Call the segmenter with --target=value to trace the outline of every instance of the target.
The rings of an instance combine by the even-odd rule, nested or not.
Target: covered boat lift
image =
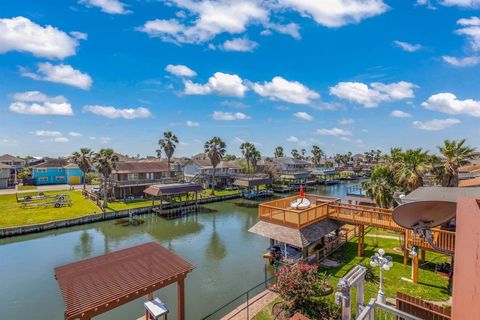
[[[164,198],[169,198],[169,203],[172,203],[175,196],[179,196],[186,195],[186,203],[187,205],[189,200],[189,196],[192,192],[192,200],[197,206],[198,196],[198,192],[204,190],[200,185],[193,183],[174,183],[172,184],[158,184],[150,186],[144,190],[144,193],[152,196],[152,206],[155,206],[155,199],[160,199],[160,209],[163,205]]]
[[[193,272],[194,266],[185,260],[154,242],[144,244],[76,262],[55,268],[55,277],[58,282],[65,305],[64,320],[78,319],[87,320],[134,300],[142,296],[147,296],[149,301],[153,300],[153,292],[176,282],[178,286],[178,319],[185,320],[185,279],[188,273]]]

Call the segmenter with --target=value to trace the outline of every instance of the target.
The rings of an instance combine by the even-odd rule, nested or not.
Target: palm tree
[[[314,165],[318,166],[320,163],[321,159],[324,155],[324,153],[322,149],[316,145],[313,145],[312,148],[311,152],[312,154],[312,160],[314,164]]]
[[[164,137],[164,138],[159,140],[158,144],[160,149],[163,149],[167,158],[168,164],[168,169],[170,175],[170,163],[171,157],[172,157],[176,147],[175,143],[179,143],[178,139],[171,131],[167,131],[163,133]]]
[[[244,157],[246,161],[247,167],[247,173],[251,172],[250,171],[250,167],[251,159],[253,155],[256,150],[255,146],[251,143],[249,142],[245,142],[240,145],[240,148]]]
[[[306,150],[305,148],[302,148],[301,151],[302,158],[305,158]]]
[[[219,164],[226,152],[226,144],[218,137],[214,137],[205,143],[204,148],[206,154],[210,160],[213,168],[212,181],[212,195],[214,195],[215,189],[215,174],[217,165]]]
[[[409,149],[402,153],[394,156],[399,158],[394,168],[394,175],[396,180],[399,184],[403,185],[406,190],[412,191],[423,185],[423,178],[424,174],[431,170],[432,166],[429,160],[429,156],[428,151],[424,151],[420,148],[415,149]]]
[[[275,149],[274,156],[276,158],[284,157],[284,152],[283,147],[279,146],[278,145]]]
[[[157,158],[159,158],[160,160],[162,153],[162,149],[160,148],[158,148],[155,150],[156,154]]]
[[[292,149],[291,152],[292,157],[296,159],[301,159],[301,156],[298,150],[296,149]]]
[[[454,140],[448,140],[448,139],[444,141],[443,146],[437,146],[442,156],[441,162],[443,163],[444,171],[442,182],[442,186],[447,187],[458,187],[458,168],[465,165],[469,164],[471,160],[476,158],[475,152],[475,148],[468,146],[464,146],[466,140],[462,139],[458,141]]]
[[[393,206],[394,202],[393,194],[395,190],[395,184],[394,180],[393,173],[389,167],[385,165],[378,165],[373,168],[372,173],[370,180],[362,183],[362,189],[366,191],[366,195],[374,199],[377,205],[383,208],[390,208]]]
[[[108,181],[111,175],[113,170],[115,169],[119,159],[112,149],[101,149],[98,153],[94,154],[93,158],[93,162],[97,171],[103,178],[103,195],[104,199],[103,203],[103,207],[104,211],[107,207],[108,195]]]
[[[261,155],[260,151],[259,151],[255,149],[252,155],[251,159],[252,169],[254,174],[256,173],[256,169],[258,161],[261,160]]]
[[[84,177],[83,178],[83,190],[87,189],[86,188],[86,174],[89,172],[92,165],[92,157],[93,153],[91,149],[85,147],[80,149],[80,152],[73,152],[70,158],[72,162],[76,164],[80,169],[83,173]]]

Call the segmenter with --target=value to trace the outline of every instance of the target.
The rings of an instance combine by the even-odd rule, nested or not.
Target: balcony
[[[307,226],[318,221],[320,221],[328,217],[330,209],[329,204],[340,203],[340,199],[309,194],[305,196],[312,204],[309,208],[302,210],[297,210],[290,207],[291,202],[298,198],[298,196],[294,196],[259,204],[259,219],[268,222],[287,226],[299,229]]]
[[[171,178],[151,179],[146,179],[124,180],[114,180],[113,183],[116,187],[120,187],[139,186],[143,186],[157,184],[161,184],[174,183],[178,182],[179,179],[175,177]]]

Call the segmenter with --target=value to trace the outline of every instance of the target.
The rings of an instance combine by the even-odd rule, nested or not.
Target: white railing
[[[399,310],[392,306],[378,302],[373,298],[369,301],[369,304],[365,305],[360,313],[356,318],[356,320],[372,320],[376,319],[391,320],[389,319],[395,320],[399,319],[406,320],[421,320],[421,319],[405,312]]]

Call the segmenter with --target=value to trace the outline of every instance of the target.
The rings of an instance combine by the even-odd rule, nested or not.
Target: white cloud
[[[66,84],[86,90],[90,88],[92,84],[92,80],[90,76],[75,69],[71,66],[62,64],[56,65],[46,62],[47,63],[39,63],[38,66],[37,72],[30,72],[23,68],[22,67],[21,72],[22,76],[28,77],[36,80],[40,80]]]
[[[226,51],[248,52],[252,52],[258,45],[258,43],[249,39],[245,37],[241,38],[237,38],[225,41],[222,45],[222,49]]]
[[[73,137],[82,137],[83,135],[81,133],[72,131],[68,133],[70,134],[69,135]]]
[[[288,142],[290,142],[295,143],[299,141],[300,140],[296,137],[294,136],[290,136],[285,140]]]
[[[199,127],[199,123],[198,122],[190,121],[192,120],[187,120],[186,123],[187,126],[190,127]]]
[[[478,56],[471,56],[460,58],[455,57],[451,56],[443,56],[442,59],[446,62],[454,66],[459,67],[465,67],[474,66],[480,63],[480,57]]]
[[[401,110],[393,110],[391,113],[391,115],[392,117],[403,118],[411,117],[411,114],[403,111]]]
[[[479,8],[480,6],[480,0],[443,0],[441,3],[446,6],[456,6],[466,8]]]
[[[269,23],[264,26],[268,29],[262,31],[261,34],[267,36],[272,34],[271,30],[274,30],[282,34],[290,35],[292,37],[297,40],[301,39],[301,36],[299,30],[300,28],[298,24],[294,23],[290,23],[283,25],[284,24]]]
[[[126,9],[126,4],[123,3],[117,0],[80,0],[79,2],[89,7],[96,7],[100,8],[103,12],[110,14],[126,14],[131,13],[131,11]]]
[[[239,34],[245,32],[248,25],[255,23],[268,21],[269,12],[264,8],[255,0],[245,0],[241,1],[225,0],[212,1],[208,0],[198,1],[172,0],[168,2],[189,11],[191,16],[195,17],[192,24],[184,23],[176,19],[165,20],[159,19],[148,21],[141,27],[137,29],[154,37],[159,37],[164,41],[168,41],[182,43],[202,43],[211,40],[220,33]]]
[[[78,45],[78,41],[59,29],[49,25],[43,27],[24,17],[19,16],[9,19],[0,19],[0,53],[4,53],[12,51],[28,52],[38,57],[62,59],[76,54],[76,49]]]
[[[472,50],[476,51],[480,51],[480,18],[476,17],[472,17],[468,19],[464,18],[457,21],[457,23],[463,27],[455,31],[455,34],[466,36]],[[479,6],[480,5],[480,1],[478,1]]]
[[[305,112],[297,112],[293,114],[294,117],[298,119],[307,121],[311,121],[315,118],[309,114]]]
[[[244,84],[242,79],[238,75],[234,74],[228,74],[220,72],[216,72],[213,76],[209,78],[208,82],[205,84],[200,84],[194,83],[188,79],[184,81],[185,88],[184,90],[184,94],[191,95],[204,95],[214,93],[223,96],[243,97],[248,89]]]
[[[423,48],[422,47],[420,44],[412,44],[410,43],[397,40],[396,41],[395,39],[394,44],[403,50],[409,52],[414,52],[419,50]]]
[[[16,93],[12,96],[15,101],[9,105],[9,109],[14,112],[22,114],[33,115],[73,115],[73,111],[71,105],[64,96],[49,97],[38,91],[26,91],[28,92]]]
[[[128,119],[128,120],[140,118],[148,118],[152,115],[149,109],[141,107],[137,108],[131,108],[121,109],[111,106],[91,105],[87,105],[82,109],[86,112],[90,112],[102,116],[113,119],[118,118]]]
[[[107,137],[100,137],[99,139],[101,144],[107,144],[111,143],[112,139],[113,138]]]
[[[296,104],[309,104],[312,100],[320,98],[320,95],[316,92],[310,89],[299,82],[295,81],[289,81],[279,76],[275,76],[271,82],[265,82],[262,84],[258,83],[254,83],[252,87],[255,92],[261,96],[270,98],[272,100],[279,100]]]
[[[413,122],[413,126],[418,129],[429,131],[437,131],[442,130],[457,124],[461,123],[460,120],[451,118],[446,118],[448,119],[436,119],[428,121],[422,122],[424,121],[415,121]]]
[[[219,111],[214,111],[212,115],[213,120],[227,121],[242,120],[247,120],[251,118],[244,113],[236,112],[237,113]]]
[[[76,31],[72,31],[68,33],[76,39],[79,40],[87,40],[88,38],[88,34],[82,32]]]
[[[397,101],[414,97],[413,89],[417,86],[412,83],[403,81],[387,84],[378,82],[372,83],[369,85],[359,82],[340,82],[335,86],[330,88],[330,94],[337,96],[339,98],[360,104],[367,108],[377,107],[380,103]]]
[[[69,142],[69,139],[66,137],[55,137],[52,141],[59,143],[64,143]]]
[[[464,114],[477,117],[480,117],[480,101],[471,99],[459,100],[454,94],[450,93],[439,93],[429,97],[428,100],[422,103],[422,107],[427,109],[455,115],[460,114]]]
[[[339,27],[353,23],[359,23],[361,20],[381,14],[387,11],[388,7],[382,0],[330,0],[326,1],[298,0],[279,0],[278,2],[279,6],[297,11],[303,16],[310,17],[314,19],[319,24],[329,27]]]
[[[315,132],[315,134],[323,136],[332,136],[339,137],[346,136],[350,136],[353,134],[349,131],[344,129],[336,128],[337,127],[330,129],[317,129]]]
[[[239,137],[235,137],[233,140],[233,143],[240,144],[247,142],[247,140],[245,140]],[[258,147],[261,147],[262,145],[262,143],[253,141],[249,141],[249,142]]]
[[[62,133],[58,131],[39,130],[38,130],[37,130],[33,133],[37,136],[42,137],[61,137],[62,135]]]
[[[337,122],[341,125],[349,125],[354,123],[356,121],[353,119],[349,118],[345,118],[340,120]]]
[[[194,77],[198,74],[195,71],[184,65],[174,65],[170,64],[166,66],[165,70],[170,73],[180,77]]]

